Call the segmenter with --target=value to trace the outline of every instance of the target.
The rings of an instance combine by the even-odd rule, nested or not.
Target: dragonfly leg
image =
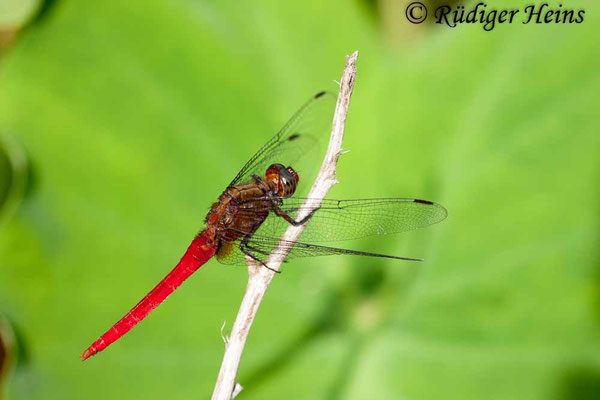
[[[265,262],[257,257],[254,253],[256,251],[268,255],[267,253],[259,250],[255,249],[248,245],[248,241],[250,238],[250,236],[246,236],[240,243],[239,247],[242,252],[266,268],[276,273],[280,273],[282,272],[269,267]]]
[[[253,252],[258,253],[262,255],[269,256],[270,254],[269,252],[256,248],[249,244],[246,244],[246,249],[247,249]],[[285,259],[284,258],[283,263],[287,263],[288,261],[289,260]],[[276,271],[279,273],[281,273],[281,271]]]
[[[284,211],[278,206],[274,204],[273,210],[277,215],[281,217],[290,224],[294,226],[297,226],[302,225],[308,221],[314,214],[319,208],[317,208],[313,210],[305,217],[300,220],[296,221],[288,214]]]
[[[305,217],[298,221],[297,221],[292,217],[280,208],[281,200],[270,192],[266,186],[261,177],[255,174],[252,174],[252,177],[256,184],[261,188],[263,192],[266,196],[272,202],[273,206],[273,211],[279,216],[283,218],[290,224],[294,226],[302,225],[308,221],[320,207],[313,210]]]
[[[252,174],[252,177],[255,182],[257,185],[263,192],[266,195],[270,198],[268,185],[265,184],[261,177],[256,174]]]

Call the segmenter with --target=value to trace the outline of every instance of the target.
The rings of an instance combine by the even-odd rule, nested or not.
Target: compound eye
[[[279,164],[272,164],[267,168],[265,173],[265,177],[267,181],[272,181],[274,182],[278,180],[282,171],[285,171],[285,167],[283,165]]]
[[[282,164],[272,164],[266,169],[265,178],[270,185],[272,190],[280,197],[289,197],[293,195],[296,189],[299,179],[298,174],[294,171],[292,167],[285,168]]]
[[[286,169],[282,171],[281,170],[280,174],[278,195],[282,197],[289,197],[293,195],[296,189],[297,185],[297,181],[295,176]]]
[[[290,166],[289,165],[286,169],[293,177],[297,185],[298,182],[299,184],[299,176],[295,170]]]

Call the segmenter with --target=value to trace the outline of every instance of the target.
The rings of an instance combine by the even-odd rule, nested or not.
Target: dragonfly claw
[[[82,358],[82,361],[84,361],[97,353],[96,349],[92,346],[91,346],[82,353],[80,357]]]

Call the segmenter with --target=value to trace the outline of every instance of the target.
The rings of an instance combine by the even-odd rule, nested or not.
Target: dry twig
[[[247,337],[253,321],[267,289],[274,275],[273,271],[259,266],[252,260],[248,259],[249,278],[245,294],[229,338],[212,398],[214,400],[229,400],[235,397],[241,390],[241,386],[235,382],[236,376]],[[337,161],[340,155],[345,123],[356,74],[356,60],[358,56],[358,50],[346,57],[346,65],[341,80],[340,87],[329,144],[323,163],[308,195],[312,199],[323,199],[332,186],[338,182],[335,177]],[[273,251],[266,263],[272,270],[278,270],[287,254],[282,246]],[[305,226],[289,226],[281,239],[287,242],[298,240]],[[301,212],[295,217],[299,220],[307,216],[311,210],[303,207]],[[314,200],[310,202],[315,209],[319,206]]]

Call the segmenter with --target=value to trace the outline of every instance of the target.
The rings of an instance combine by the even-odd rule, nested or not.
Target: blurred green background
[[[147,320],[101,354],[82,364],[78,354],[119,318],[172,268],[202,224],[206,211],[242,165],[309,96],[322,89],[336,91],[346,54],[359,49],[358,74],[343,146],[352,151],[339,159],[339,184],[329,193],[331,198],[416,197],[441,202],[449,211],[449,218],[437,227],[390,237],[341,244],[345,247],[426,258],[419,265],[376,259],[333,257],[294,261],[273,281],[251,332],[237,380],[245,387],[239,399],[600,399],[600,277],[599,252],[600,8],[597,1],[579,0],[564,6],[586,9],[584,24],[504,25],[485,33],[479,24],[452,29],[431,24],[409,25],[404,17],[404,1],[209,2],[192,0],[158,1],[46,2],[40,14],[36,1],[3,0],[0,60],[0,319],[0,390],[7,399],[163,399],[208,398],[212,392],[224,348],[219,331],[224,320],[232,324],[246,284],[246,270],[210,261]],[[487,7],[524,7],[525,2],[495,2]]]

